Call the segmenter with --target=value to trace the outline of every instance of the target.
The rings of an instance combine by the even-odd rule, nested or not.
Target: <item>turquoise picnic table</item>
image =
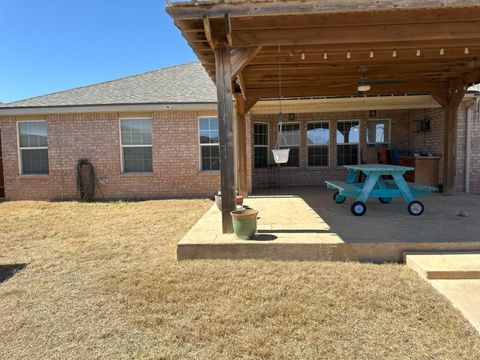
[[[361,216],[365,214],[367,209],[366,203],[369,198],[378,198],[381,203],[387,204],[394,198],[402,197],[407,205],[408,212],[415,217],[422,214],[425,206],[415,197],[426,195],[438,191],[437,188],[427,186],[419,184],[406,182],[403,176],[405,172],[414,170],[413,167],[379,164],[365,164],[363,165],[345,165],[344,167],[349,170],[345,181],[341,181],[331,180],[325,181],[327,188],[337,190],[334,196],[334,201],[339,204],[344,203],[347,197],[354,198],[355,202],[351,206],[351,213],[356,216]],[[360,173],[365,174],[365,182],[359,182]],[[393,179],[383,179],[387,176]]]

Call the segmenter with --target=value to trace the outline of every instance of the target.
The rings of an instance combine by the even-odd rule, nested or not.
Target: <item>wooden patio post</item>
[[[235,171],[234,148],[233,111],[231,61],[231,54],[228,48],[223,47],[215,48],[216,76],[217,96],[220,144],[220,166],[221,182],[222,204],[222,229],[223,233],[233,233],[233,227],[230,212],[235,210]]]
[[[237,166],[238,172],[238,187],[239,195],[246,196],[248,195],[248,181],[247,174],[248,170],[247,163],[247,156],[246,133],[247,135],[246,118],[245,104],[241,93],[235,93],[237,128],[237,152],[238,162]]]
[[[444,119],[444,140],[443,163],[443,195],[455,195],[456,164],[457,150],[457,138],[458,114],[459,106],[465,94],[465,89],[462,81],[450,81],[447,92],[441,93],[442,92],[431,94],[443,108],[445,116]]]

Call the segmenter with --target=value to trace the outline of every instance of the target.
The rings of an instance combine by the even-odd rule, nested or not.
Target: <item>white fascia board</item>
[[[33,107],[10,107],[0,108],[0,116],[31,115],[41,115],[71,113],[92,113],[115,112],[131,112],[154,111],[169,111],[167,110],[190,111],[217,110],[217,103],[190,103],[180,104],[176,104],[132,104],[110,105],[73,106]]]

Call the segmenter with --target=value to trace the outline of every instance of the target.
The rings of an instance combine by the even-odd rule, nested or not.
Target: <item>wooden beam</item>
[[[223,233],[233,233],[233,227],[230,212],[235,210],[235,178],[234,145],[233,118],[232,80],[231,65],[231,55],[227,48],[215,48],[216,68],[216,80],[220,145],[220,169],[222,202],[222,229]]]
[[[373,1],[369,0],[356,0],[353,4],[351,0],[322,0],[321,2],[313,0],[297,0],[299,1],[277,2],[237,2],[219,3],[214,5],[208,4],[202,5],[198,2],[187,4],[183,3],[166,7],[166,12],[176,19],[193,19],[200,18],[204,15],[215,17],[223,17],[226,12],[232,17],[278,15],[306,14],[325,13],[346,13],[360,11],[417,10],[417,9],[424,10],[470,6],[474,7],[478,6],[478,0],[456,0],[452,6],[445,5],[445,0],[402,0],[401,2],[394,0]]]
[[[472,8],[453,8],[430,9],[429,11],[422,11],[420,16],[419,10],[386,12],[378,11],[366,12],[353,11],[346,13],[329,13],[317,14],[307,13],[299,15],[289,14],[279,16],[277,15],[257,17],[253,16],[247,17],[233,17],[231,21],[233,29],[251,30],[299,28],[338,27],[349,25],[374,25],[409,24],[414,25],[419,22],[426,23],[441,23],[447,21],[474,21],[479,19],[480,15],[480,7]]]
[[[465,89],[463,79],[456,79],[450,81],[447,87],[433,91],[431,94],[434,99],[443,107],[445,115],[444,120],[444,140],[443,163],[443,194],[448,195],[455,195],[456,164],[457,150],[457,139],[458,117],[459,106],[465,94]]]
[[[216,47],[212,36],[212,32],[209,18],[205,16],[203,19],[204,30],[205,36],[211,49],[215,49],[215,47]]]
[[[233,44],[232,35],[232,29],[230,17],[227,12],[224,17],[225,25],[225,34],[227,43],[230,48]]]
[[[282,95],[286,97],[313,97],[318,96],[357,95],[358,93],[356,84],[352,84],[352,87],[333,88],[329,88],[320,84],[317,86],[306,86],[288,87],[282,88]],[[408,93],[415,94],[419,94],[423,93],[428,94],[442,86],[442,83],[413,83],[403,84],[381,85],[372,85],[372,89],[367,93],[372,95],[381,94],[404,94]],[[278,97],[278,86],[274,87],[256,88],[248,87],[247,89],[249,96],[260,98],[274,98]]]
[[[248,195],[248,177],[247,154],[246,136],[247,136],[246,116],[245,105],[246,107],[245,101],[241,93],[235,93],[236,112],[237,126],[237,151],[238,187],[239,195],[246,196]]]
[[[245,48],[231,48],[232,58],[232,74],[233,78],[239,75],[239,74],[249,63],[258,53],[261,49],[261,47],[249,47]]]
[[[480,20],[468,22],[456,22],[437,24],[399,24],[387,25],[353,26],[322,28],[288,29],[279,29],[236,31],[232,34],[233,42],[236,47],[287,45],[310,45],[360,43],[367,44],[375,42],[388,42],[392,44],[392,48],[401,46],[402,42],[408,42],[413,41],[418,42],[438,40],[457,40],[461,41],[478,38],[478,30],[480,26]]]

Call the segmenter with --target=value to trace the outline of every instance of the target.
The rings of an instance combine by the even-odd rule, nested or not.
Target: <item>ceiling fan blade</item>
[[[358,84],[354,83],[347,83],[345,84],[337,84],[326,86],[329,88],[345,87],[350,86],[355,86]]]
[[[402,84],[407,82],[403,80],[380,80],[378,81],[371,81],[370,83],[373,85],[393,84]]]

